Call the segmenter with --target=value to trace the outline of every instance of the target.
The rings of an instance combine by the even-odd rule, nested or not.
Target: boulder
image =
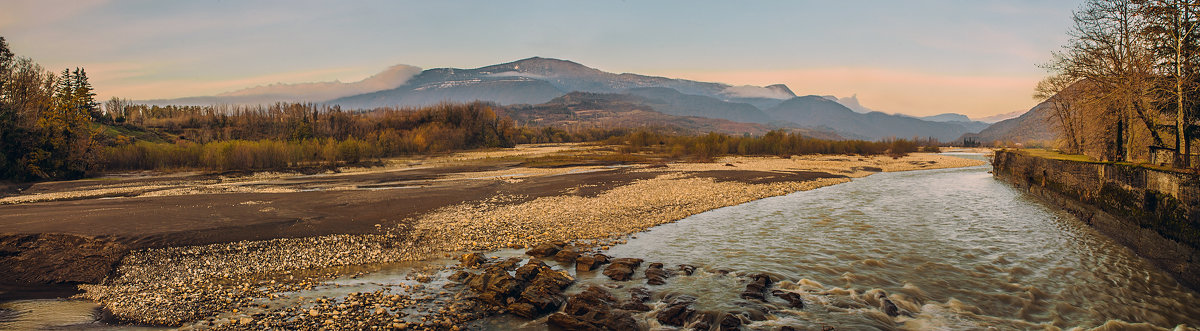
[[[519,302],[530,304],[534,307],[531,315],[535,316],[556,310],[566,301],[566,297],[562,295],[561,290],[549,283],[539,283],[528,286],[521,292]]]
[[[633,268],[639,267],[644,260],[637,258],[617,258],[615,259],[611,259],[609,262],[613,264],[620,264],[627,265]]]
[[[661,263],[651,263],[645,271],[645,275],[647,279],[647,284],[654,285],[662,285],[666,283],[666,279],[672,275],[668,271],[664,270],[664,265]]]
[[[550,316],[548,323],[565,329],[614,330],[630,330],[637,329],[637,323],[630,312],[613,307],[618,300],[601,287],[591,286],[582,292],[570,298],[562,312]]]
[[[590,286],[582,292],[570,298],[563,312],[571,315],[580,316],[592,311],[604,311],[611,310],[611,308],[618,300],[602,288],[595,286]]]
[[[686,275],[690,275],[689,276],[693,274],[696,268],[696,267],[689,265],[685,264],[681,264],[678,266],[680,271],[681,272]]]
[[[721,319],[718,326],[719,330],[735,330],[739,329],[743,322],[737,315],[731,314],[725,314]]]
[[[567,330],[605,330],[600,327],[583,320],[578,317],[565,314],[566,313],[558,312],[550,315],[547,320],[547,324]]]
[[[448,277],[448,279],[452,281],[461,283],[473,276],[471,273],[464,271],[460,270]]]
[[[754,299],[752,300],[766,301],[765,292],[767,288],[771,285],[770,277],[764,274],[758,274],[751,276],[750,284],[747,284],[746,289],[741,293],[741,297],[748,300]]]
[[[498,298],[499,297],[507,298],[518,294],[522,284],[514,277],[505,272],[501,272],[490,277],[487,282],[487,285],[484,292],[494,292]]]
[[[630,279],[634,272],[634,271],[629,265],[621,264],[611,264],[604,269],[603,274],[611,279],[618,281],[625,281]]]
[[[515,277],[523,281],[530,281],[536,277],[539,271],[543,269],[549,269],[549,266],[539,260],[532,259],[524,265],[516,269],[515,273]]]
[[[804,303],[800,294],[794,292],[779,290],[775,290],[771,292],[775,296],[785,300],[789,302],[790,306],[794,308],[804,308]]]
[[[646,303],[651,297],[651,292],[644,287],[635,287],[629,289],[631,300],[635,302]]]
[[[567,248],[558,251],[554,256],[554,260],[563,263],[568,263],[576,261],[580,257],[580,253],[571,248]]]
[[[880,310],[886,314],[891,317],[898,317],[901,313],[899,309],[890,298],[889,299],[885,292],[880,291],[876,294],[877,298],[880,302]]]
[[[487,258],[480,253],[476,252],[477,253],[470,253],[462,255],[459,260],[460,260],[462,266],[468,268],[474,268],[479,266],[487,262]]]
[[[507,259],[496,264],[494,267],[506,270],[511,270],[517,267],[523,259],[518,257],[513,257],[508,259]]]
[[[529,250],[527,250],[525,254],[536,257],[543,258],[553,256],[559,252],[564,246],[556,243],[543,243],[538,245],[537,245]]]
[[[610,261],[610,265],[605,268],[603,274],[614,280],[623,281],[631,279],[635,269],[644,261],[642,259],[630,258],[618,258]]]
[[[668,305],[657,313],[655,317],[659,322],[666,325],[679,326],[683,326],[695,311],[691,306],[697,298],[685,295],[681,295],[672,299]]]
[[[510,304],[505,308],[512,314],[526,318],[531,319],[539,315],[538,310],[533,304],[522,302],[514,303]]]
[[[609,262],[608,256],[601,254],[586,254],[576,259],[576,271],[588,271],[597,269],[600,266]]]
[[[624,310],[644,312],[652,310],[652,307],[642,302],[631,301],[629,302],[625,302],[617,307]]]
[[[562,272],[551,269],[543,265],[536,273],[536,277],[521,291],[518,301],[531,304],[535,307],[534,316],[538,315],[556,310],[566,301],[566,297],[561,292],[575,280]],[[534,263],[521,267],[524,268]]]

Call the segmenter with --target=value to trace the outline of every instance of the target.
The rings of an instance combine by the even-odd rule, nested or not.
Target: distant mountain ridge
[[[283,96],[286,101],[295,100],[297,91],[310,91],[300,96],[306,101],[335,104],[351,110],[387,106],[423,106],[446,102],[489,101],[508,108],[526,105],[544,105],[574,92],[637,97],[617,103],[610,95],[604,98],[610,106],[636,105],[639,110],[686,118],[707,118],[762,125],[772,128],[806,128],[818,131],[833,131],[844,137],[868,139],[931,137],[941,140],[951,140],[982,129],[986,124],[968,121],[930,121],[902,115],[891,115],[876,111],[856,112],[845,104],[869,111],[858,103],[857,96],[828,100],[815,96],[798,97],[787,85],[743,86],[625,73],[610,73],[567,60],[534,57],[516,61],[472,69],[438,68],[417,72],[394,70],[402,73],[385,75],[354,83],[279,84],[258,87],[215,96],[156,101],[167,103],[234,103]],[[614,113],[628,123],[633,113]],[[330,95],[337,95],[329,100],[309,100]],[[642,113],[647,119],[658,116]],[[345,95],[347,91],[360,93]]]
[[[933,122],[902,115],[892,115],[880,112],[858,113],[836,101],[820,96],[812,95],[790,99],[765,111],[773,118],[801,125],[832,128],[851,137],[869,139],[929,137],[944,141],[951,141],[971,131],[966,126],[951,122]]]

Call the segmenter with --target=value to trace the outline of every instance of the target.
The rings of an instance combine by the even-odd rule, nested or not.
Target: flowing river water
[[[771,298],[767,318],[744,325],[752,329],[775,329],[784,325],[813,328],[832,327],[841,330],[874,329],[1088,329],[1173,328],[1181,324],[1200,326],[1200,295],[1184,287],[1145,260],[1062,211],[991,177],[989,165],[964,168],[883,173],[832,186],[765,199],[702,213],[637,234],[606,252],[609,256],[641,258],[670,265],[687,264],[699,267],[694,275],[671,277],[665,285],[647,286],[657,298],[684,294],[697,297],[695,309],[738,313],[750,309],[738,294],[745,288],[747,274],[766,273],[779,280],[774,287],[803,294],[805,309],[790,308],[779,298]],[[331,295],[366,290],[373,284],[403,282],[404,269],[341,282],[336,289],[306,295]],[[524,321],[506,315],[471,324],[472,329],[546,329],[544,320]],[[644,284],[644,277],[626,283],[610,281],[598,272],[583,272],[569,293],[593,283],[612,287]],[[892,319],[878,309],[881,291],[906,314]],[[33,312],[10,318],[7,327],[36,316],[85,319]],[[659,327],[651,312],[638,315],[642,327]],[[517,251],[496,252],[501,256],[519,256]],[[3,305],[36,305],[37,300]],[[642,276],[645,265],[635,275]]]
[[[747,281],[732,274],[766,273],[782,280],[777,287],[804,293],[805,309],[779,309],[766,320],[747,325],[754,329],[771,329],[784,325],[846,329],[1068,329],[1073,328],[1128,329],[1152,325],[1168,328],[1200,325],[1200,296],[1145,260],[1070,215],[992,177],[987,166],[965,168],[881,173],[846,183],[710,211],[640,233],[625,244],[612,247],[606,254],[617,257],[635,257],[668,265],[689,264],[701,268],[692,276],[671,278],[664,286],[648,286],[659,296],[685,294],[697,297],[697,310],[737,312],[746,309],[739,295]],[[884,291],[900,309],[913,315],[890,318],[878,310],[877,292]],[[543,328],[536,323],[520,323],[510,319],[491,325],[501,328]],[[578,275],[580,283],[613,283],[597,273]],[[720,269],[734,271],[728,275],[710,271]],[[649,317],[640,323],[657,326]],[[786,307],[780,299],[773,299],[777,307]]]

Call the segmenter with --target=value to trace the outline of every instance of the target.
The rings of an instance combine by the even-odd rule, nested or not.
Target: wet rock
[[[618,258],[614,259],[611,259],[609,263],[616,264],[630,265],[633,269],[639,267],[644,260],[637,258]]]
[[[560,312],[549,316],[547,320],[547,324],[567,330],[604,330],[604,329],[574,316],[573,316]]]
[[[689,265],[685,264],[681,264],[678,266],[680,271],[684,274],[689,276],[693,274],[696,268],[696,267]]]
[[[664,265],[661,263],[651,263],[645,271],[645,275],[647,279],[647,284],[654,285],[662,285],[666,283],[666,279],[672,275],[664,269]]]
[[[651,292],[647,289],[643,287],[634,287],[629,290],[630,294],[631,301],[643,303],[648,301],[651,297]]]
[[[517,303],[510,304],[505,308],[512,314],[526,318],[531,319],[539,315],[538,313],[539,309],[532,304],[523,302],[519,302]]]
[[[472,253],[465,254],[460,257],[460,263],[463,267],[472,268],[477,267],[488,261],[481,253],[476,252]]]
[[[711,329],[713,323],[716,319],[717,313],[713,312],[703,311],[699,311],[694,313],[691,319],[689,326],[691,329],[698,330],[707,330]]]
[[[766,289],[771,285],[770,277],[764,274],[758,274],[751,276],[750,284],[747,284],[746,288],[741,294],[741,298],[749,300],[754,299],[752,300],[766,301],[765,294]]]
[[[562,312],[550,316],[548,323],[566,329],[617,330],[628,330],[637,329],[637,322],[628,311],[612,308],[618,300],[602,288],[595,286],[590,286],[581,293],[571,297],[568,301]]]
[[[517,267],[523,259],[518,257],[513,257],[497,263],[494,267],[506,270],[511,270]]]
[[[898,317],[901,313],[898,307],[887,297],[886,293],[881,291],[877,293],[877,298],[880,302],[880,310],[886,314],[891,317]]]
[[[683,326],[695,311],[690,305],[695,302],[696,298],[691,296],[682,295],[672,299],[668,305],[657,313],[655,317],[660,323],[675,326]]]
[[[611,279],[619,281],[625,281],[631,279],[635,269],[641,264],[643,260],[634,258],[618,258],[612,260],[610,265],[604,269],[603,274]]]
[[[537,276],[538,272],[543,269],[549,269],[549,266],[539,260],[532,260],[532,259],[521,267],[516,269],[515,274],[516,278],[525,281],[529,281],[533,279]]]
[[[473,276],[471,273],[464,271],[459,270],[447,278],[450,280],[456,282],[460,282],[460,283],[467,279],[468,279]]]
[[[785,300],[789,302],[790,306],[794,308],[804,308],[804,303],[800,294],[798,293],[780,290],[775,290],[771,292],[775,296]]]
[[[509,297],[517,294],[520,289],[520,284],[516,278],[509,275],[505,272],[492,276],[489,280],[485,291],[495,293],[501,297]]]
[[[727,314],[722,317],[718,326],[720,330],[735,330],[739,329],[742,324],[742,320],[736,315],[732,314]]]
[[[536,257],[543,258],[553,256],[561,250],[563,246],[556,243],[543,243],[536,246],[529,250],[527,250],[525,254]]]
[[[563,263],[568,263],[576,261],[581,254],[573,249],[568,248],[558,251],[554,256],[554,260]]]
[[[601,254],[593,254],[589,255],[584,255],[579,257],[576,261],[576,271],[588,271],[597,269],[600,266],[609,262],[608,256]]]
[[[632,301],[630,302],[625,302],[617,307],[624,310],[644,312],[652,310],[652,307],[646,304],[641,302]]]
[[[610,310],[612,305],[616,303],[617,299],[601,288],[596,286],[590,286],[582,292],[570,298],[564,310],[565,313],[578,316],[583,315],[591,311],[603,311]]]
[[[550,269],[539,262],[535,264],[531,262],[522,268],[540,264],[540,268],[536,273],[536,277],[522,290],[518,301],[532,305],[534,309],[531,315],[535,316],[556,310],[566,301],[566,297],[561,292],[575,280],[562,272]]]

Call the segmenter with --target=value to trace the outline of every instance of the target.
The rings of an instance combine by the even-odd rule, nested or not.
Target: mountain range
[[[526,118],[516,113],[522,108],[529,111],[549,109],[569,104],[561,98],[575,92],[588,93],[591,99],[605,100],[609,106],[623,105],[647,112],[655,112],[671,116],[667,117],[621,113],[621,117],[638,116],[656,117],[655,123],[663,124],[684,118],[703,118],[753,124],[766,128],[783,128],[800,129],[848,138],[867,139],[930,137],[945,141],[955,140],[965,134],[978,132],[989,125],[957,114],[945,114],[924,118],[874,111],[860,105],[856,96],[844,98],[797,95],[785,85],[744,86],[624,73],[610,73],[565,60],[534,57],[517,61],[472,69],[438,68],[420,71],[410,66],[395,66],[384,72],[358,82],[346,83],[339,82],[268,85],[207,97],[146,101],[151,104],[205,105],[219,103],[236,104],[304,101],[339,105],[344,108],[357,109],[387,106],[422,106],[445,102],[489,101],[510,109],[510,116]],[[694,124],[684,125],[699,130],[708,127],[736,127],[753,131],[750,126]],[[573,95],[571,99],[580,99],[583,95]],[[627,118],[617,122],[632,121]]]

